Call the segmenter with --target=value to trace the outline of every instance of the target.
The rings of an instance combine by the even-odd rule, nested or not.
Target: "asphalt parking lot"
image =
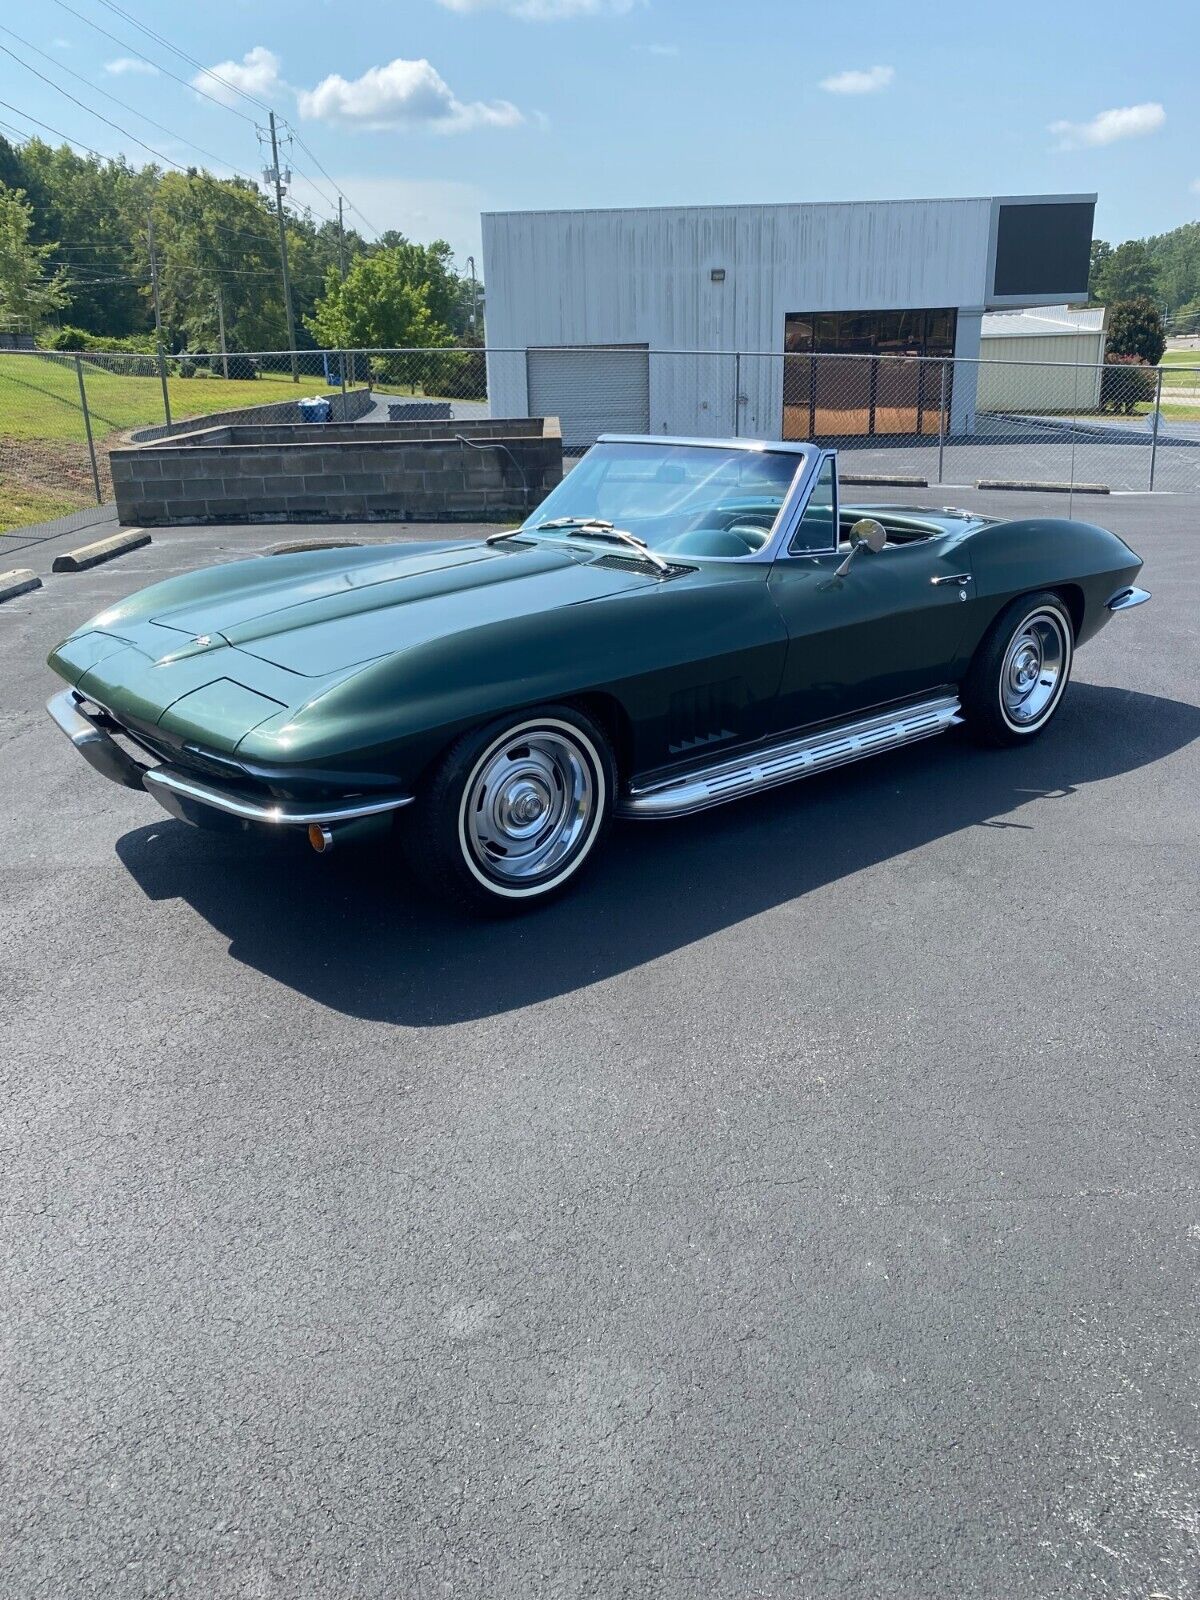
[[[1055,728],[1028,750],[982,753],[957,734],[679,823],[624,826],[578,893],[514,924],[465,924],[418,896],[376,857],[202,836],[92,773],[45,718],[47,650],[86,615],[168,573],[269,546],[278,530],[171,530],[128,557],[0,606],[0,1203],[0,1592],[3,1596],[390,1597],[1070,1597],[1190,1597],[1200,1592],[1197,1270],[1200,1254],[1197,930],[1200,925],[1200,501],[1113,497],[1080,506],[1140,549],[1154,603],[1116,620],[1084,651]],[[42,570],[72,537],[26,547],[16,560]],[[1016,514],[1028,497],[947,496]]]

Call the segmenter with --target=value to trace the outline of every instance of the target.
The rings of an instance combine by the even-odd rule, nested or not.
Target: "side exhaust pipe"
[[[335,841],[340,845],[362,842],[383,842],[393,827],[393,815],[389,813],[353,818],[347,821],[326,823],[316,822],[309,824],[306,831],[309,844],[318,855],[327,855],[333,850]]]

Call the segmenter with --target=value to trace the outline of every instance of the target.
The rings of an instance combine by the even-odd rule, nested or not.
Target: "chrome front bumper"
[[[51,718],[89,764],[114,783],[148,792],[172,815],[196,825],[196,809],[214,811],[241,821],[276,826],[307,827],[314,824],[332,827],[344,822],[382,815],[412,804],[413,795],[356,796],[345,800],[297,801],[259,798],[203,780],[170,765],[142,766],[120,747],[105,725],[105,714],[92,717],[71,689],[56,694],[46,705]]]

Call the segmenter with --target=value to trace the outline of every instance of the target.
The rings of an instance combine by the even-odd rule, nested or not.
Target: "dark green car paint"
[[[284,798],[412,787],[458,734],[509,710],[583,696],[609,720],[625,782],[703,762],[740,745],[958,682],[992,620],[1015,595],[1055,587],[1069,600],[1082,643],[1108,619],[1105,602],[1140,571],[1141,560],[1111,533],[1088,524],[1051,519],[996,522],[961,514],[867,507],[901,536],[906,528],[929,536],[858,556],[846,576],[834,576],[846,551],[763,562],[682,558],[666,579],[647,565],[612,560],[618,550],[568,538],[327,550],[249,560],[169,579],[100,614],[51,654],[50,665],[82,695],[100,703],[172,761],[220,770]],[[970,573],[968,585],[933,584],[933,577]],[[858,513],[842,508],[842,528]]]

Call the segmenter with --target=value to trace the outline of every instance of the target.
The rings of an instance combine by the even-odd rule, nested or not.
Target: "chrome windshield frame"
[[[792,456],[796,459],[796,470],[763,547],[744,556],[719,556],[687,557],[689,561],[711,561],[744,564],[769,564],[788,553],[788,545],[802,517],[824,461],[837,453],[805,441],[775,441],[740,438],[698,437],[606,433],[598,436],[596,444],[629,444],[652,447],[676,446]],[[537,532],[522,525],[514,534]],[[828,552],[797,552],[797,557]]]

